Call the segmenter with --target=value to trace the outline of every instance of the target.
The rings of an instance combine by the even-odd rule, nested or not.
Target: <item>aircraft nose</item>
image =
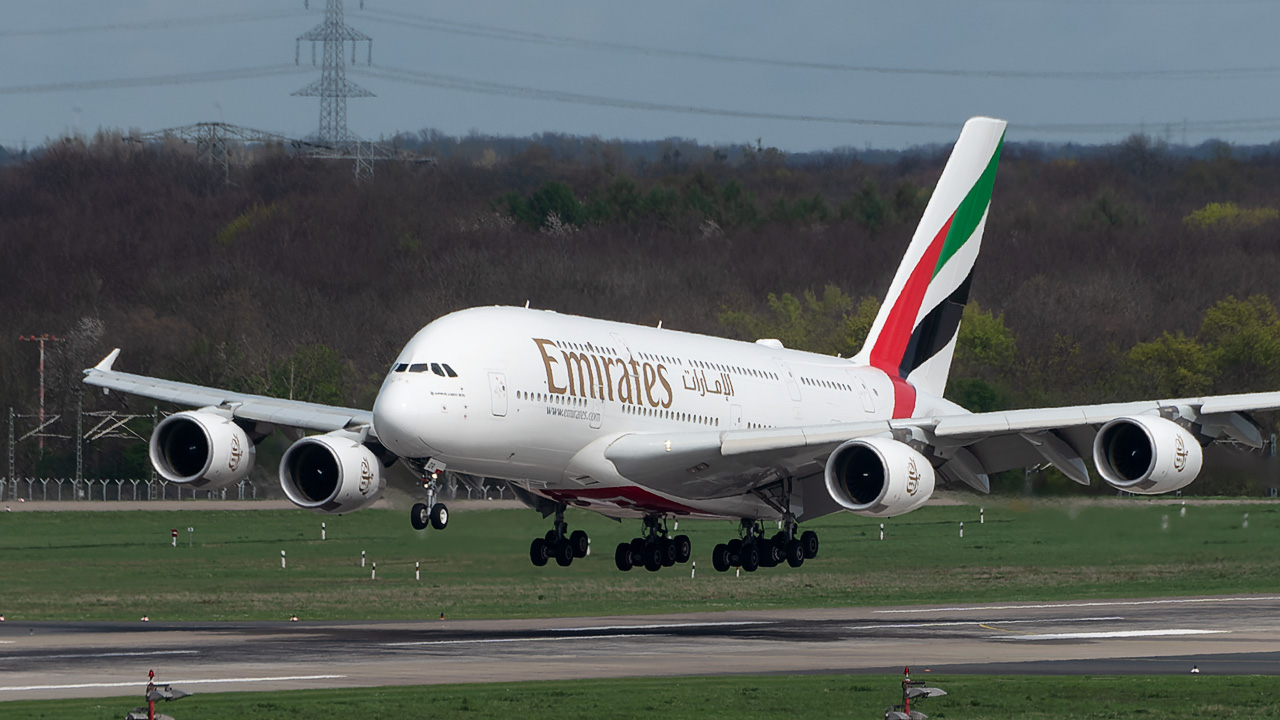
[[[413,458],[427,457],[437,454],[427,443],[423,436],[426,431],[424,414],[420,404],[415,401],[406,383],[393,381],[385,386],[378,395],[373,408],[373,426],[380,442],[391,451],[402,457]]]

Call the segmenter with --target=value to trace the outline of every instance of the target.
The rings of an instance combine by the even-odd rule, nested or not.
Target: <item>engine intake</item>
[[[1189,431],[1172,421],[1157,416],[1135,416],[1115,419],[1102,426],[1095,437],[1093,453],[1096,467],[1105,481],[1115,488],[1138,494],[1160,494],[1180,489],[1194,480],[1202,468],[1203,457],[1202,448]]]
[[[245,431],[230,418],[220,414],[204,411],[184,411],[169,416],[159,423],[153,431],[149,444],[149,455],[153,467],[167,481],[211,490],[239,482],[248,476],[255,462],[256,449]]]
[[[297,506],[331,514],[344,513],[363,508],[375,501],[385,485],[380,463],[374,453],[362,444],[344,434],[329,434],[303,438],[295,443],[285,452],[280,464],[280,480],[285,494]]]
[[[825,480],[828,491],[837,502],[850,512],[867,517],[890,517],[906,513],[919,507],[931,496],[935,486],[935,471],[927,459],[906,444],[887,438],[864,438],[847,442],[837,448],[828,458],[825,469]]]

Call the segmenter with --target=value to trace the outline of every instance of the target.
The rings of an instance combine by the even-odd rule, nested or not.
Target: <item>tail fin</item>
[[[858,359],[887,372],[891,377],[904,379],[923,392],[940,396],[945,389],[963,309],[968,300],[969,287],[985,224],[1006,121],[976,116],[967,121],[946,165]]]

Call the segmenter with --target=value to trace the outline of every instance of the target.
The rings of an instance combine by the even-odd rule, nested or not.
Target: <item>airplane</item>
[[[977,116],[965,122],[861,352],[849,359],[787,349],[777,340],[740,341],[519,307],[478,307],[447,314],[422,328],[395,358],[370,411],[245,394],[117,371],[118,348],[84,374],[86,384],[190,407],[159,421],[149,441],[150,462],[167,481],[210,490],[245,479],[254,464],[256,444],[278,428],[296,438],[281,459],[278,478],[293,504],[322,513],[347,513],[370,505],[386,486],[388,469],[399,462],[420,476],[427,500],[410,511],[413,528],[446,528],[449,509],[436,499],[445,470],[508,481],[518,499],[553,520],[550,530],[529,545],[532,564],[567,566],[587,553],[589,538],[583,530],[568,531],[566,508],[583,508],[615,519],[641,519],[642,533],[614,549],[616,567],[654,571],[691,559],[689,536],[674,533],[681,517],[737,520],[737,533],[711,550],[716,571],[800,565],[818,555],[819,537],[799,524],[839,511],[886,519],[922,507],[939,483],[961,484],[989,493],[990,473],[1051,465],[1082,486],[1091,481],[1084,458],[1091,455],[1099,476],[1113,487],[1136,494],[1161,494],[1187,486],[1202,470],[1202,447],[1217,441],[1262,448],[1262,431],[1247,413],[1280,407],[1280,392],[972,413],[943,397],[988,213],[1006,122]],[[765,523],[782,528],[769,536]]]

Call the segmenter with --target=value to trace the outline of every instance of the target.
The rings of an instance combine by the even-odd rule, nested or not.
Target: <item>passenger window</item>
[[[428,369],[428,365],[425,363],[416,363],[408,366],[408,371],[416,373],[426,372]]]
[[[433,373],[444,378],[446,374],[438,363],[431,363],[430,367]]]
[[[408,363],[399,363],[394,366],[394,372],[405,372],[408,368]]]
[[[453,378],[458,377],[457,373],[447,364],[441,364],[446,373],[448,377]]]

